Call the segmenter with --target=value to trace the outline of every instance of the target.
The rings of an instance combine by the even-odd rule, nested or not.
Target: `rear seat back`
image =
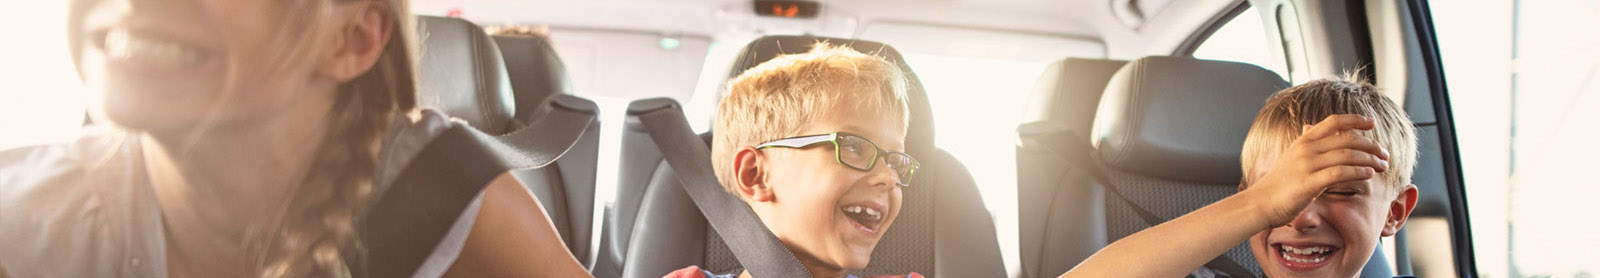
[[[807,52],[818,40],[848,46],[860,52],[879,55],[901,66],[911,80],[909,99],[911,122],[907,132],[907,152],[917,157],[923,165],[915,185],[906,189],[899,218],[876,248],[871,264],[857,274],[877,275],[916,272],[933,276],[966,277],[992,277],[1005,275],[991,219],[967,170],[949,154],[934,147],[932,116],[925,93],[915,75],[894,48],[876,42],[804,36],[768,36],[749,43],[734,64],[730,77],[779,55]],[[619,181],[617,203],[608,217],[604,251],[611,252],[600,257],[621,258],[613,264],[626,277],[658,277],[673,270],[696,264],[719,274],[741,269],[728,248],[709,227],[668,168],[660,162],[660,153],[635,121],[630,120],[624,135],[624,163]],[[604,277],[603,271],[596,269],[596,274]]]
[[[1114,241],[1148,227],[1137,215],[1131,206],[1143,207],[1163,219],[1172,219],[1235,193],[1241,176],[1239,159],[1244,139],[1257,111],[1270,95],[1289,85],[1270,71],[1248,64],[1175,57],[1147,57],[1128,63],[1110,80],[1100,102],[1090,139],[1095,149],[1095,159],[1112,184],[1102,186],[1114,187],[1125,195],[1126,200],[1109,195],[1105,200],[1108,238]],[[1246,244],[1240,244],[1223,255],[1257,275],[1261,275]]]
[[[538,110],[549,97],[556,95],[570,95],[576,93],[564,64],[547,38],[534,36],[508,35],[493,35],[492,38],[501,51],[505,66],[516,101],[515,120],[520,123],[527,123],[540,114]]]
[[[1029,96],[1029,101],[1023,122],[1045,121],[1058,123],[1073,129],[1088,131],[1092,126],[1100,98],[1112,76],[1129,61],[1119,60],[1076,58],[1068,58],[1048,65],[1040,76]]]
[[[1063,160],[1052,163],[1042,160],[1019,171],[1019,187],[1028,190],[1057,187],[1049,199],[1033,198],[1038,204],[1023,204],[1023,223],[1038,219],[1045,224],[1023,227],[1043,231],[1023,231],[1024,241],[1040,243],[1042,251],[1030,252],[1024,244],[1024,262],[1034,262],[1034,266],[1025,266],[1028,277],[1058,276],[1106,244],[1149,227],[1135,211],[1137,206],[1163,219],[1172,219],[1233,194],[1241,177],[1239,158],[1244,139],[1257,111],[1270,95],[1289,86],[1274,73],[1253,65],[1179,57],[1147,57],[1130,62],[1115,73],[1107,83],[1098,103],[1092,128],[1086,133],[1079,126],[1057,125],[1087,136],[1094,149],[1093,159],[1112,184],[1099,184]],[[1240,244],[1222,256],[1255,276],[1261,275],[1247,244]],[[1381,253],[1376,253],[1370,261],[1362,277],[1387,277],[1390,270]],[[1051,156],[1040,148],[1019,147],[1019,156]],[[1067,173],[1059,180],[1025,178],[1045,175],[1038,172]],[[1106,188],[1114,189],[1124,195],[1107,194]]]
[[[571,93],[563,67],[550,47],[516,38],[502,48],[478,26],[462,19],[427,16],[419,16],[419,27],[424,39],[421,49],[419,101],[422,107],[439,110],[450,116],[466,120],[469,125],[490,134],[502,134],[522,128],[544,113],[545,102],[552,96]],[[591,122],[588,129],[578,142],[550,167],[512,171],[513,176],[525,185],[539,201],[569,249],[580,258],[586,257],[589,249],[593,208],[595,165],[598,142],[598,122]]]
[[[592,261],[588,260],[593,231],[596,169],[598,153],[600,122],[593,122],[575,145],[556,162],[554,168],[512,172],[530,188],[541,201],[569,250],[586,266],[592,265]],[[500,49],[516,102],[516,110],[512,121],[519,126],[531,123],[547,112],[545,103],[554,95],[572,95],[574,90],[565,67],[547,38],[531,36],[502,36],[491,36]]]
[[[512,117],[515,110],[514,97],[500,53],[497,47],[477,25],[461,19],[430,16],[418,16],[418,30],[424,39],[421,43],[420,51],[418,100],[420,107],[438,110],[452,117],[461,119],[483,132],[491,134],[502,134],[514,129]]]
[[[1080,169],[1075,169],[1053,153],[1019,145],[1016,153],[1018,182],[1019,233],[1022,273],[1024,277],[1053,277],[1067,271],[1074,264],[1058,263],[1082,261],[1107,243],[1103,226],[1081,225],[1075,223],[1104,223],[1103,194],[1099,187],[1087,183]],[[1128,61],[1070,58],[1049,65],[1041,75],[1030,97],[1030,104],[1023,122],[1062,127],[1085,135],[1091,129],[1100,98],[1109,80]],[[1027,127],[1020,127],[1019,133],[1028,134]],[[1076,213],[1051,213],[1056,211],[1070,211]]]
[[[651,194],[648,190],[660,190],[670,187],[677,191],[676,196],[684,199],[671,201],[659,201],[658,203],[689,205],[678,201],[688,201],[688,195],[674,183],[665,183],[676,180],[670,174],[671,169],[666,165],[662,154],[642,125],[635,119],[627,119],[622,129],[618,175],[613,203],[605,208],[599,249],[591,272],[599,278],[621,277],[625,263],[636,268],[638,263],[627,261],[625,257],[631,245],[636,223],[640,218],[639,214],[644,212],[641,208],[646,205],[643,197]],[[681,221],[698,221],[704,226],[704,220],[693,206],[689,206],[687,210],[681,209],[657,209],[651,210],[664,215],[673,215],[672,211],[687,216],[691,214],[695,216]],[[703,237],[703,233],[687,232],[695,237]],[[672,260],[681,258],[665,257],[656,260]]]

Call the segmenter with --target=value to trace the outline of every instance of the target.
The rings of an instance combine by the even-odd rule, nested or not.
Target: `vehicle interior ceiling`
[[[1236,4],[1234,0],[1172,1],[1093,0],[913,1],[819,1],[824,8],[815,19],[762,18],[751,13],[752,2],[740,0],[598,1],[482,1],[420,0],[412,3],[417,14],[445,16],[453,13],[482,26],[517,24],[548,26],[552,42],[563,57],[580,57],[603,60],[591,64],[605,64],[603,59],[628,59],[630,67],[645,69],[671,69],[675,71],[629,76],[638,79],[669,79],[675,74],[688,75],[665,88],[644,82],[632,82],[640,88],[615,87],[629,84],[585,84],[598,81],[584,73],[606,70],[577,68],[591,63],[566,60],[578,87],[597,86],[604,90],[577,91],[579,95],[631,98],[667,96],[684,101],[699,93],[698,83],[720,83],[726,74],[678,73],[686,64],[716,72],[726,71],[731,57],[745,43],[763,35],[805,35],[872,40],[887,43],[907,52],[955,56],[973,56],[1044,62],[1071,57],[1128,59],[1151,55],[1168,55],[1202,25]],[[689,53],[673,59],[645,59],[655,57],[601,57],[607,54],[647,55],[625,42],[642,38],[654,49],[659,38],[674,38],[680,43],[676,49],[710,51],[701,58]]]
[[[594,192],[595,219],[600,218],[615,184],[621,114],[629,100],[666,96],[682,103],[696,131],[708,130],[717,92],[744,44],[764,35],[806,35],[878,41],[898,49],[912,67],[938,59],[981,59],[1024,63],[1043,70],[1069,58],[1099,60],[1101,83],[1123,62],[1149,56],[1189,56],[1210,33],[1246,8],[1254,6],[1265,26],[1290,26],[1299,28],[1267,28],[1268,39],[1298,43],[1272,44],[1268,49],[1287,58],[1281,76],[1293,85],[1314,78],[1337,76],[1355,67],[1370,66],[1371,76],[1404,104],[1421,130],[1424,161],[1419,162],[1417,184],[1424,190],[1416,224],[1405,233],[1427,233],[1390,250],[1444,250],[1444,254],[1415,252],[1391,259],[1416,261],[1415,273],[1430,276],[1452,276],[1450,205],[1444,194],[1449,175],[1438,159],[1440,138],[1423,66],[1415,58],[1419,50],[1403,1],[1228,0],[946,0],[864,1],[820,0],[821,12],[811,20],[763,17],[753,14],[751,0],[590,1],[420,0],[412,2],[415,14],[458,16],[483,26],[511,24],[548,26],[549,42],[565,63],[576,95],[595,100],[601,106],[603,127]],[[1006,171],[1007,179],[988,179],[975,168],[974,175],[994,218],[1007,270],[1015,276],[1022,272],[1018,227],[1027,235],[1027,221],[1017,216],[1018,191],[1015,171]],[[1042,116],[1021,116],[1010,119],[1000,116],[975,121],[1005,120],[999,138],[1015,140],[1015,126]],[[1009,87],[1023,89],[999,93],[1025,100],[1039,75],[1028,75]],[[960,108],[932,99],[937,121],[954,121],[962,115],[940,109]],[[1413,272],[1411,262],[1390,261],[1399,275]],[[577,252],[589,255],[579,260],[592,263],[597,252]],[[591,248],[599,248],[597,235],[588,238]],[[1010,141],[1004,141],[1001,150],[1011,150]],[[1285,15],[1268,11],[1293,10]],[[969,166],[982,162],[964,161]]]

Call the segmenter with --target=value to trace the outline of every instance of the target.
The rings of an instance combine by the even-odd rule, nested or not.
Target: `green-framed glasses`
[[[881,156],[897,176],[897,184],[902,187],[909,186],[915,172],[920,165],[911,155],[901,152],[885,151],[873,142],[860,135],[844,132],[836,132],[825,134],[799,136],[775,140],[757,145],[756,149],[763,149],[776,147],[800,149],[823,143],[833,143],[837,161],[843,165],[859,171],[871,171],[875,166]]]

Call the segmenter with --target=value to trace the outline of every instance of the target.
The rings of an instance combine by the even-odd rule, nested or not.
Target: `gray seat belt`
[[[1128,198],[1116,187],[1092,158],[1095,151],[1086,136],[1054,123],[1044,122],[1035,122],[1026,124],[1019,128],[1019,136],[1023,145],[1028,148],[1046,150],[1088,173],[1091,178],[1113,195],[1124,201],[1145,224],[1145,228],[1153,227],[1168,220],[1154,214]],[[1234,277],[1252,277],[1253,273],[1226,256],[1219,256],[1207,262],[1204,266],[1220,271]]]
[[[359,228],[365,256],[349,255],[345,257],[353,277],[412,277],[444,238],[461,214],[493,179],[511,170],[548,167],[560,157],[596,122],[597,108],[593,102],[576,96],[556,95],[546,102],[547,114],[521,129],[499,136],[488,135],[462,122],[452,122],[448,129],[433,139],[404,169],[388,190],[374,197],[374,204],[365,215]]]
[[[711,167],[710,150],[701,138],[693,133],[678,103],[668,98],[653,98],[631,102],[628,109],[629,118],[636,118],[643,124],[670,167],[674,170],[679,181],[708,222],[729,247],[743,267],[755,277],[810,277],[811,275],[796,258],[757,217],[749,206],[735,196],[726,192],[715,177]]]

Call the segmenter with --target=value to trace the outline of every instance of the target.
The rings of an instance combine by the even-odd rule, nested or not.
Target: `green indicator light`
[[[660,48],[667,50],[673,50],[679,47],[681,43],[678,39],[675,38],[665,37],[660,39],[658,43]]]

